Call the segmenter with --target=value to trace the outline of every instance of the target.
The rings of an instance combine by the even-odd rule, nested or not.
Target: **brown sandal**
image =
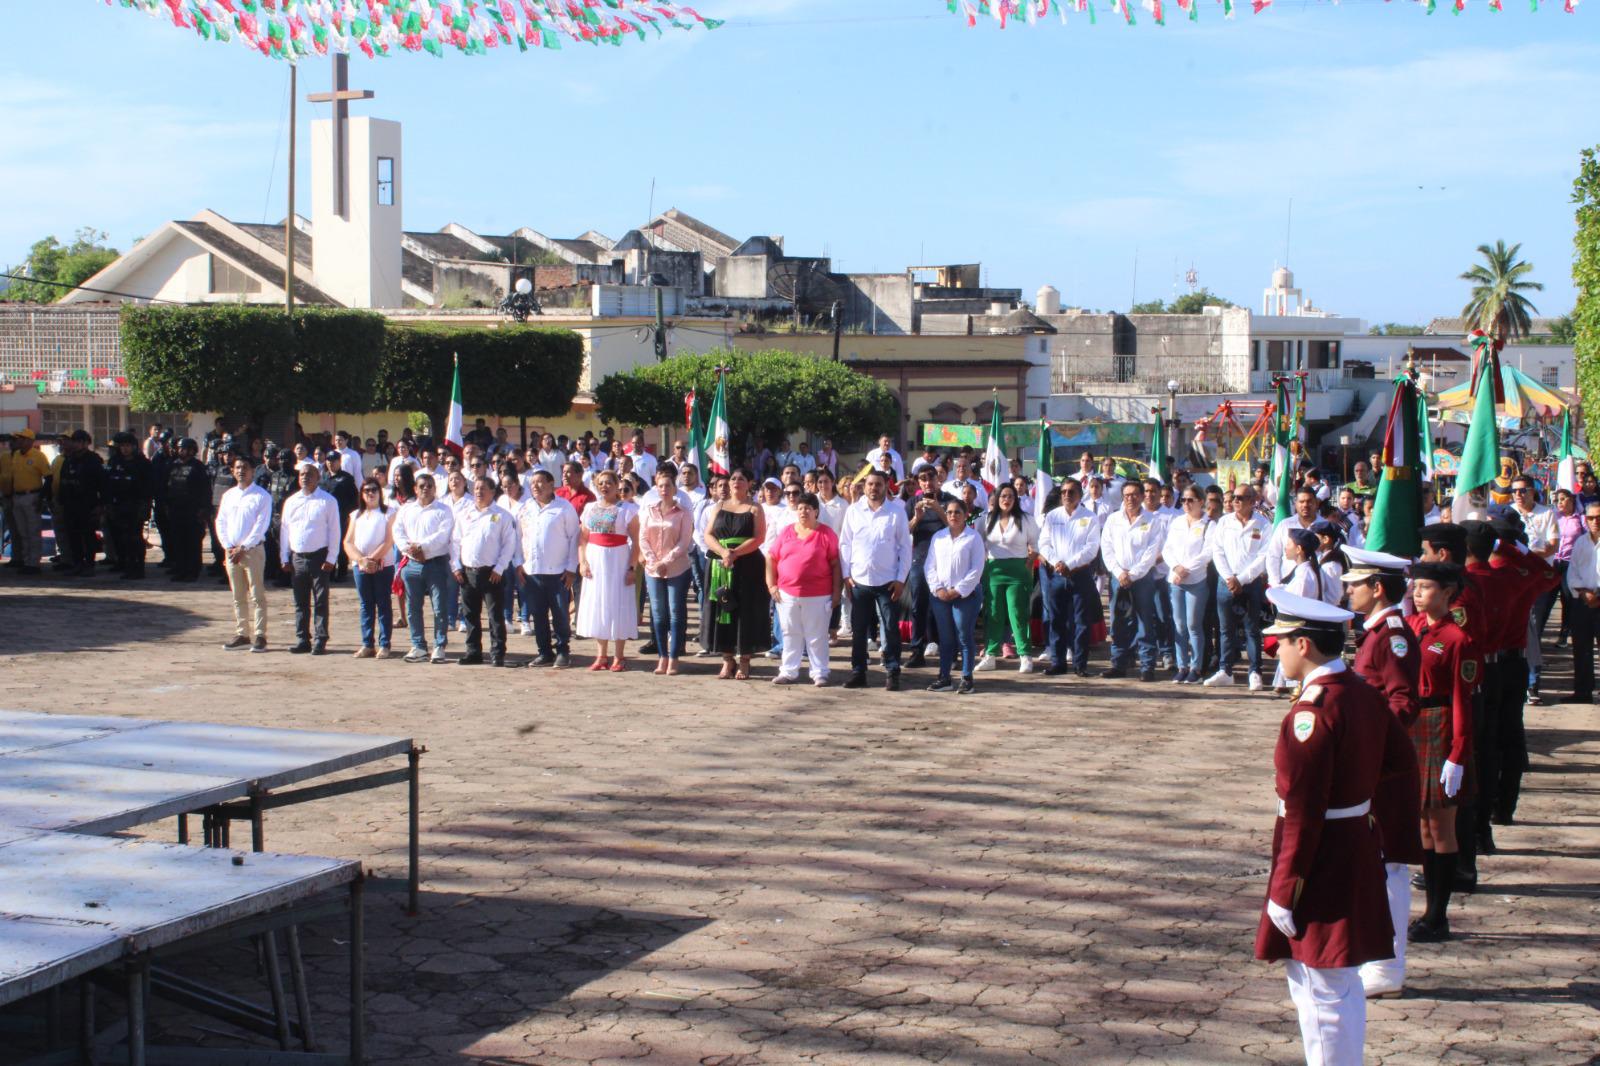
[[[750,668],[751,658],[747,656],[740,657],[738,668],[733,677],[737,680],[748,680],[750,677]]]
[[[718,679],[734,679],[735,675],[735,659],[731,656],[725,656],[723,662],[723,666],[718,675]]]

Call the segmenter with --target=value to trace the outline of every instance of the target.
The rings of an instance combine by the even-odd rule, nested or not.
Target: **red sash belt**
[[[627,545],[629,541],[628,535],[609,533],[590,533],[588,540],[594,545],[602,547],[614,547]]]

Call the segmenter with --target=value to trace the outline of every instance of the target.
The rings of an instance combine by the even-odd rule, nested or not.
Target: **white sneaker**
[[[1034,660],[1024,655],[1020,656],[1019,669],[1018,673],[1026,674],[1034,672],[1035,668]]]
[[[1265,687],[1260,673],[1256,672],[1250,672],[1248,679],[1248,687],[1249,691],[1254,692],[1260,691]]]
[[[448,661],[445,652],[441,649],[435,648],[432,652],[430,658],[430,662],[434,664],[442,664]]]
[[[1202,683],[1204,687],[1221,687],[1234,685],[1235,683],[1230,673],[1226,671],[1220,670],[1218,672],[1207,678]]]
[[[925,657],[930,658],[936,658],[938,653],[938,644],[931,642],[926,645],[924,653]]]
[[[975,666],[975,671],[994,671],[996,668],[996,659],[991,655],[985,654]]]
[[[467,625],[464,620],[458,620],[456,627],[457,632],[465,633],[467,630]]]
[[[531,622],[525,621],[521,623],[520,630],[520,634],[523,636],[531,636],[535,634]]]

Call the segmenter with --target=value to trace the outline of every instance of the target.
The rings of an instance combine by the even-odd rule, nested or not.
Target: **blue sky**
[[[783,234],[791,252],[832,255],[837,269],[892,272],[915,262],[983,262],[988,285],[1061,288],[1066,304],[1106,309],[1173,294],[1175,267],[1236,302],[1257,306],[1272,267],[1283,260],[1289,200],[1294,200],[1288,259],[1306,293],[1322,307],[1376,321],[1417,322],[1459,310],[1477,243],[1519,240],[1544,285],[1539,311],[1556,314],[1572,307],[1570,186],[1581,147],[1600,143],[1600,14],[1510,1],[1498,16],[1477,0],[1459,17],[1406,2],[1287,3],[1225,22],[1218,0],[1199,0],[1201,19],[1126,27],[1111,17],[1000,30],[985,22],[971,31],[938,0],[701,0],[700,11],[727,19],[727,26],[633,47],[352,61],[353,84],[378,92],[365,112],[406,123],[405,226],[431,230],[453,220],[485,233],[527,225],[556,237],[595,228],[614,237],[646,218],[654,176],[656,210],[676,205],[734,235]],[[230,45],[210,44],[139,14],[87,0],[0,0],[14,45],[0,74],[8,127],[0,141],[0,262],[18,262],[34,238],[94,224],[122,248],[165,221],[209,207],[240,221],[278,221],[284,212],[287,69]],[[301,103],[301,202],[308,204],[306,123],[325,107]],[[326,89],[327,61],[307,61],[301,93]]]

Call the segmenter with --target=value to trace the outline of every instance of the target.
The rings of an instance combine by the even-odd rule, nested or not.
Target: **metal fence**
[[[117,308],[58,307],[0,303],[0,382],[39,389],[41,397],[53,396],[97,403],[127,403],[128,390],[120,354],[119,316]]]

